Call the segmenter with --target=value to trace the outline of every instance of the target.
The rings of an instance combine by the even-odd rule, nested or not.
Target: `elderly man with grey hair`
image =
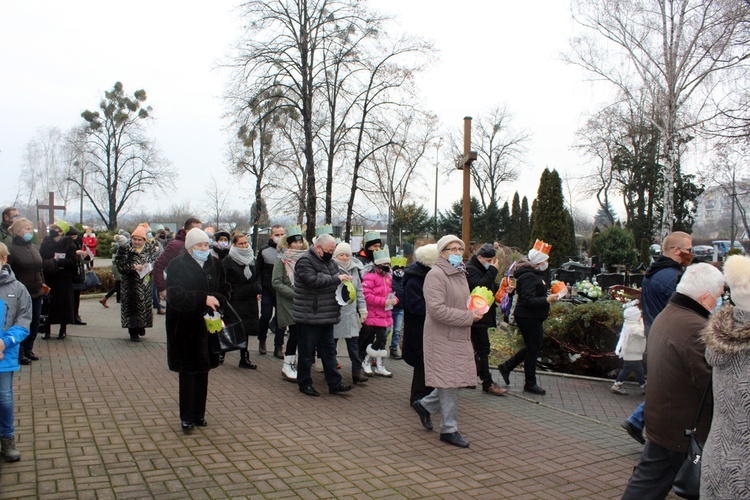
[[[669,494],[675,477],[686,456],[689,439],[684,433],[685,429],[691,428],[700,405],[702,395],[708,384],[711,370],[705,359],[705,346],[700,337],[700,333],[706,325],[709,317],[716,309],[724,289],[724,277],[718,269],[708,264],[700,263],[688,267],[664,310],[654,319],[648,339],[649,378],[645,409],[646,432],[648,440],[643,450],[641,460],[635,469],[622,499],[664,498]],[[713,402],[708,398],[704,407],[696,437],[704,443],[710,428]]]
[[[351,276],[343,272],[332,259],[336,246],[335,238],[328,234],[323,234],[316,239],[313,246],[298,259],[294,268],[293,318],[298,330],[298,351],[297,380],[300,392],[315,397],[320,395],[312,384],[311,369],[315,347],[323,362],[325,380],[332,395],[352,390],[352,385],[344,385],[337,367],[333,329],[340,319],[340,306],[335,295],[336,289],[342,282],[352,280]]]

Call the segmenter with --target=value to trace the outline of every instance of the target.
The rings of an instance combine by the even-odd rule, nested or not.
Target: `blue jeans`
[[[645,401],[639,405],[636,409],[627,419],[628,421],[639,429],[643,429],[644,425],[644,421]]]
[[[297,324],[298,341],[297,381],[300,388],[312,386],[311,368],[313,361],[313,353],[316,347],[323,364],[325,380],[330,390],[338,387],[342,382],[342,378],[336,366],[337,365],[335,347],[335,341],[333,337],[333,324],[325,325]]]
[[[14,397],[12,384],[13,380],[13,371],[7,372],[0,372],[0,437],[5,438],[14,436]]]
[[[353,337],[344,339],[346,344],[347,349],[349,358],[352,364],[352,374],[361,372],[362,368],[362,361],[359,356],[359,352],[358,337]]]
[[[392,311],[392,317],[393,321],[392,330],[392,335],[390,347],[390,351],[397,351],[402,331],[404,316],[404,308]]]

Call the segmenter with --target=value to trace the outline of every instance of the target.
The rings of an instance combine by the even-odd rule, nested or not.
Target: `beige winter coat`
[[[426,318],[424,326],[424,357],[426,385],[437,388],[449,388],[472,387],[476,385],[477,375],[471,339],[471,326],[473,322],[473,313],[467,309],[467,300],[469,296],[469,287],[465,273],[451,265],[447,260],[439,257],[425,279],[423,290],[426,308]]]

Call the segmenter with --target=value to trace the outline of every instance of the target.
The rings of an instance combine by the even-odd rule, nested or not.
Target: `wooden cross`
[[[50,224],[54,223],[55,215],[55,210],[66,210],[66,206],[62,205],[54,205],[54,192],[49,192],[49,200],[47,205],[42,205],[37,202],[36,206],[37,212],[37,218],[40,232],[46,233],[46,227],[43,226],[43,222],[39,220],[39,210],[48,210],[48,223]]]

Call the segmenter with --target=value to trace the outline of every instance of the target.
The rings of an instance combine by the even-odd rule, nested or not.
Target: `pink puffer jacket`
[[[362,279],[362,287],[367,307],[368,314],[364,324],[371,326],[384,327],[389,327],[393,324],[391,310],[385,310],[385,304],[388,294],[392,292],[392,279],[390,274],[383,276],[376,271],[372,271],[365,274]]]

